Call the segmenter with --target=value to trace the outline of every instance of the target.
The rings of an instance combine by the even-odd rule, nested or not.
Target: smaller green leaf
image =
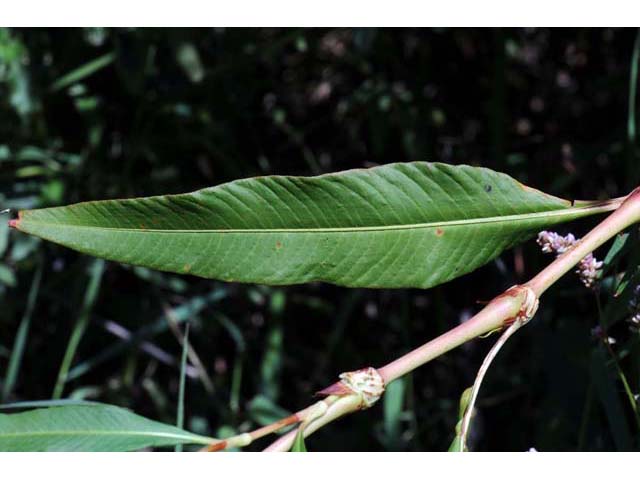
[[[403,412],[406,384],[405,379],[401,378],[389,384],[386,388],[383,405],[384,419],[384,430],[386,438],[393,442],[398,440],[400,436],[401,422],[401,417]]]
[[[72,364],[76,351],[89,324],[91,311],[97,298],[105,265],[103,260],[94,260],[88,269],[89,279],[85,293],[82,306],[72,330],[58,374],[52,397],[54,399],[60,399],[67,381],[67,376]]]
[[[609,266],[610,267],[614,261],[618,259],[621,253],[628,249],[629,245],[628,238],[629,240],[629,233],[617,234],[612,244],[603,261],[605,270],[609,270]]]
[[[616,384],[613,371],[607,364],[607,357],[603,348],[599,347],[592,351],[590,369],[596,392],[605,413],[616,448],[621,451],[627,451],[632,450],[632,436],[625,418],[625,414],[620,397],[619,390]]]
[[[456,436],[449,447],[448,452],[460,452],[461,450],[461,443],[462,439],[460,435],[456,435]]]
[[[461,433],[463,417],[469,405],[470,400],[473,387],[470,387],[465,390],[461,396],[459,406],[459,415],[457,424],[455,429],[456,435],[449,447],[448,452],[460,452],[462,439]],[[467,451],[465,447],[465,451]]]
[[[463,394],[461,395],[459,407],[459,418],[461,421],[468,407],[469,403],[471,399],[471,395],[473,390],[473,387],[468,387],[468,388],[464,390]]]
[[[304,440],[303,430],[299,429],[292,446],[290,451],[293,452],[307,452],[307,451]]]
[[[216,441],[216,439],[194,434],[187,431],[142,417],[120,407],[102,404],[82,404],[43,408],[12,414],[0,414],[0,451],[128,451],[161,446],[172,446],[180,444],[209,444]]]

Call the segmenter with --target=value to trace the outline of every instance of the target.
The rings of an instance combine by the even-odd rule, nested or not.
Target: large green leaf
[[[181,429],[150,420],[118,407],[100,404],[85,404],[42,408],[14,414],[0,414],[0,451],[129,451],[155,446],[168,446],[193,443],[204,444],[215,443],[215,439],[196,435]]]
[[[492,259],[505,249],[531,236],[541,229],[561,222],[612,209],[611,205],[582,202],[577,205],[524,186],[510,177],[484,168],[419,162],[397,164],[306,178],[281,176],[262,177],[240,180],[188,194],[81,203],[69,206],[20,212],[20,219],[12,223],[20,230],[95,256],[157,269],[230,281],[284,284],[323,281],[347,286],[378,287],[431,287],[471,271]]]

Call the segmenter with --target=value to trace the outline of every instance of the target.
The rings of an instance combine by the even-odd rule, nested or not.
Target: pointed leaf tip
[[[329,396],[333,395],[340,396],[350,395],[355,392],[341,381],[335,383],[324,389],[316,392],[315,396]]]

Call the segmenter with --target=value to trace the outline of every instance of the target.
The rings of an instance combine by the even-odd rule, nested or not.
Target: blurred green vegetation
[[[243,177],[272,174],[310,175],[391,162],[425,160],[481,165],[504,172],[536,188],[567,198],[605,198],[624,195],[640,181],[639,157],[633,109],[637,71],[631,64],[640,48],[636,30],[624,29],[124,29],[0,29],[0,209],[40,208],[88,200],[185,192]],[[184,426],[195,432],[223,436],[269,422],[307,404],[342,371],[384,363],[461,322],[484,301],[532,275],[548,262],[532,240],[466,277],[428,291],[350,290],[319,283],[285,288],[226,284],[99,261],[9,230],[0,221],[0,393],[4,402],[47,399],[56,396],[117,404],[159,421],[174,423],[181,410],[180,365],[185,361]],[[640,448],[637,396],[640,391],[640,336],[627,322],[640,260],[636,227],[611,250],[600,292],[594,295],[569,274],[544,297],[536,319],[509,342],[492,367],[481,392],[471,440],[473,450],[636,450]],[[446,450],[454,437],[460,394],[468,387],[494,338],[474,341],[391,385],[384,401],[371,410],[336,422],[306,441],[309,450]],[[589,332],[598,325],[618,342],[611,346]],[[592,219],[564,228],[579,236],[597,221]],[[189,350],[182,347],[184,326],[189,323]]]

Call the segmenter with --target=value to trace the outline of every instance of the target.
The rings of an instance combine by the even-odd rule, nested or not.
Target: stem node
[[[357,395],[361,400],[360,408],[363,409],[369,408],[379,400],[385,390],[385,383],[383,378],[375,368],[371,367],[367,367],[359,370],[343,373],[339,375],[340,381],[324,389],[317,393],[319,395],[334,395],[338,396]]]

